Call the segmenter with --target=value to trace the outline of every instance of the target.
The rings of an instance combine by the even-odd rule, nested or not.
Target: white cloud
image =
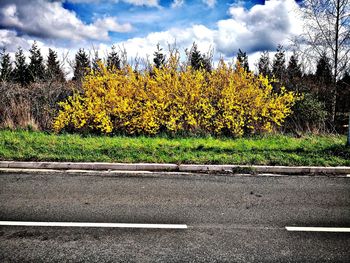
[[[265,5],[256,5],[248,10],[238,5],[233,6],[228,10],[232,18],[218,21],[216,29],[211,29],[202,25],[195,25],[187,29],[173,28],[166,31],[151,33],[143,38],[133,38],[117,44],[121,44],[125,46],[128,51],[132,56],[145,54],[152,55],[154,51],[156,44],[160,43],[162,47],[167,47],[167,44],[176,42],[178,47],[184,48],[188,47],[195,41],[203,52],[207,51],[211,46],[216,50],[217,56],[222,55],[225,57],[234,57],[239,49],[251,54],[264,50],[275,50],[278,44],[288,45],[290,39],[296,34],[301,33],[301,24],[297,16],[298,5],[292,0],[272,0],[266,1]]]
[[[174,0],[171,5],[171,8],[178,8],[183,6],[184,2],[184,0]]]
[[[206,4],[208,7],[213,8],[215,6],[216,2],[216,0],[202,0],[202,2]]]
[[[298,5],[292,0],[267,0],[264,5],[255,5],[249,10],[239,6],[233,6],[228,10],[233,18],[217,21],[218,29],[215,37],[215,41],[218,51],[230,55],[236,53],[239,48],[249,53],[264,49],[269,50],[274,49],[279,44],[287,44],[292,36],[301,32],[301,23],[297,16]]]
[[[189,48],[194,41],[198,44],[198,48],[203,52],[207,52],[213,45],[213,40],[214,32],[208,28],[202,25],[193,25],[192,27],[185,29],[173,28],[166,31],[150,33],[146,37],[142,38],[133,38],[126,41],[116,43],[114,44],[125,48],[127,52],[129,57],[145,57],[146,55],[151,56],[154,52],[158,43],[166,50],[169,45],[173,46],[175,45],[183,54],[184,48]]]
[[[149,6],[158,7],[159,5],[159,1],[157,0],[121,0],[124,2],[135,5],[140,6]]]
[[[108,33],[109,31],[118,32],[125,32],[129,31],[133,28],[130,23],[119,24],[114,16],[96,20],[94,23],[86,24],[78,18],[74,12],[64,9],[60,1],[51,2],[42,0],[29,0],[25,2],[18,0],[11,1],[7,0],[3,0],[0,4],[0,26],[3,28],[9,28],[14,29],[20,33],[43,38],[52,38],[74,40],[94,39],[99,40],[109,40]]]
[[[15,52],[19,46],[25,49],[28,49],[30,46],[29,42],[24,38],[22,37],[17,36],[16,32],[9,30],[0,29],[0,48],[5,47],[6,47],[7,51],[11,52]]]

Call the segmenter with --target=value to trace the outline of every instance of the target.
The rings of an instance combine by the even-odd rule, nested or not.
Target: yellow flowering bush
[[[296,94],[286,91],[283,87],[279,93],[274,92],[270,80],[263,76],[247,72],[239,65],[235,66],[220,61],[217,68],[209,72],[202,70],[194,70],[190,67],[180,68],[179,63],[179,58],[174,54],[162,68],[154,68],[149,72],[135,72],[129,65],[120,70],[109,71],[102,65],[100,71],[88,73],[83,82],[83,92],[76,93],[66,101],[60,103],[61,109],[54,121],[54,129],[58,132],[64,129],[79,131],[95,131],[108,134],[108,133],[119,132],[130,134],[156,134],[160,132],[176,133],[181,132],[219,134],[238,136],[246,133],[269,132],[276,126],[281,125],[286,117],[291,113],[291,108],[297,99]]]

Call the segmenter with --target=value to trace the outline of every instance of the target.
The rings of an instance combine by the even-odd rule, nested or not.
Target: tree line
[[[271,59],[269,51],[262,52],[256,64],[257,70],[256,74],[267,76],[273,83],[273,87],[277,91],[284,87],[288,90],[303,94],[303,99],[294,108],[295,113],[289,121],[291,126],[300,130],[326,129],[333,129],[337,126],[343,125],[346,113],[350,110],[350,72],[346,71],[344,75],[337,80],[336,87],[337,91],[336,114],[334,119],[330,93],[332,92],[334,78],[329,57],[324,53],[318,58],[315,72],[305,71],[305,66],[299,58],[297,50],[287,59],[286,50],[282,45],[278,45],[275,53]],[[23,50],[20,46],[15,54],[15,59],[13,64],[8,53],[3,49],[0,56],[0,78],[2,82],[17,83],[24,86],[34,82],[44,82],[51,81],[66,82],[65,74],[62,68],[62,64],[59,60],[56,51],[49,49],[48,55],[45,60],[35,41],[29,51],[29,64],[26,60]],[[121,70],[125,54],[119,51],[113,45],[104,62],[99,56],[97,51],[93,51],[93,56],[83,48],[79,49],[75,55],[75,60],[71,65],[73,69],[73,76],[72,81],[80,81],[90,70],[97,71],[100,63],[104,63],[108,70]],[[199,51],[197,44],[193,43],[192,47],[186,51],[185,66],[190,66],[194,70],[212,71],[213,67],[213,52],[203,53]],[[152,67],[161,68],[166,62],[167,56],[158,43],[151,62],[146,62],[150,71]],[[236,56],[236,62],[248,72],[251,71],[248,61],[247,53],[239,49]]]

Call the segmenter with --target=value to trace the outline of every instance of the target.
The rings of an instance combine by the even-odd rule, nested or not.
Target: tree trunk
[[[339,73],[338,72],[338,63],[339,43],[339,32],[340,12],[340,0],[337,0],[336,5],[336,13],[335,34],[335,41],[334,60],[334,64],[333,89],[331,96],[331,120],[334,127],[335,125],[336,108],[337,92],[337,78]]]

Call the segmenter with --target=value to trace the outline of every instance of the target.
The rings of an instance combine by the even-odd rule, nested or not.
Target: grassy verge
[[[350,165],[350,149],[344,147],[346,136],[308,136],[300,138],[278,135],[272,135],[263,137],[234,139],[222,138],[176,138],[172,139],[164,137],[126,137],[122,136],[110,137],[83,137],[79,135],[62,135],[46,134],[41,132],[19,131],[0,130],[0,160],[53,161],[77,161],[110,162],[144,162],[214,164],[250,164],[273,165],[314,165],[329,166]]]

